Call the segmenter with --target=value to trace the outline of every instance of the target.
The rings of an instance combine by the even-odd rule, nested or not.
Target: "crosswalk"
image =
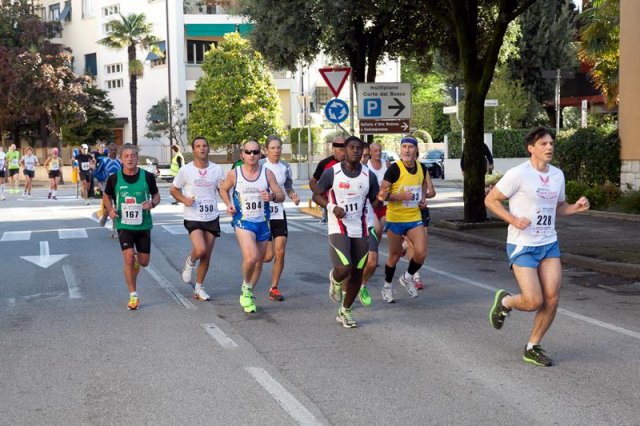
[[[288,220],[287,223],[289,233],[294,233],[314,231],[321,231],[326,233],[326,226],[309,222],[299,222]],[[166,231],[173,235],[187,235],[188,233],[182,223],[178,224],[162,224],[161,227]],[[230,222],[220,223],[221,233],[228,234],[234,234],[234,229]]]
[[[66,229],[61,229],[53,230],[53,232],[57,232],[59,239],[85,239],[89,237],[85,228],[68,228]],[[0,242],[25,241],[29,241],[35,232],[33,231],[6,231],[1,235]]]

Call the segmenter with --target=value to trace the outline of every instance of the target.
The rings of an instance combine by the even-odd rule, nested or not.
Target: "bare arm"
[[[405,191],[398,193],[390,193],[391,184],[388,180],[383,180],[380,186],[380,191],[378,195],[378,200],[383,201],[400,201],[411,200],[413,197],[413,193],[410,191]]]
[[[230,170],[227,174],[225,180],[221,183],[219,193],[223,201],[227,207],[227,212],[230,216],[236,213],[235,207],[229,195],[229,191],[235,184],[235,170]]]
[[[589,210],[590,206],[590,201],[585,197],[583,196],[573,204],[569,204],[564,201],[558,203],[557,208],[557,215],[569,215],[584,211]]]
[[[509,199],[495,187],[494,187],[485,198],[485,206],[495,215],[506,222],[512,225],[518,229],[523,230],[529,226],[531,222],[526,218],[520,218],[513,215],[503,206],[503,201]]]
[[[425,175],[425,178],[423,182],[422,189],[423,199],[419,201],[421,207],[426,207],[427,203],[427,199],[435,197],[436,193],[433,183],[430,177],[428,171]]]
[[[184,204],[185,206],[190,207],[192,206],[195,199],[195,197],[187,197],[183,195],[181,189],[176,187],[177,186],[172,185],[170,188],[170,194],[175,200]]]
[[[279,203],[283,202],[285,199],[285,195],[284,193],[278,184],[274,174],[270,170],[266,170],[266,175],[269,187],[273,196],[266,191],[264,191],[263,198],[264,201],[271,201]]]
[[[316,191],[315,190],[317,184],[317,180],[313,177],[310,177],[312,178],[309,181],[309,186],[312,191]]]

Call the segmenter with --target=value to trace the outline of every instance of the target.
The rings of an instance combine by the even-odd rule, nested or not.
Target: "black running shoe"
[[[538,366],[543,366],[547,367],[552,365],[552,360],[544,354],[544,350],[542,349],[540,345],[535,345],[530,349],[528,351],[526,345],[524,351],[523,360]]]
[[[503,325],[506,318],[511,310],[507,308],[502,305],[502,299],[510,294],[503,290],[498,290],[495,295],[493,304],[490,310],[489,315],[489,319],[492,326],[496,329],[501,329]]]

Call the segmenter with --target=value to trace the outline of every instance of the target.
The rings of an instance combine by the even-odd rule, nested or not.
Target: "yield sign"
[[[68,255],[66,254],[51,255],[49,251],[49,246],[47,241],[40,241],[40,256],[20,256],[21,258],[34,264],[42,268],[46,269],[52,265],[56,263]]]
[[[351,68],[348,67],[344,68],[323,68],[319,69],[321,75],[335,97],[338,97],[340,92],[344,85],[351,71]]]

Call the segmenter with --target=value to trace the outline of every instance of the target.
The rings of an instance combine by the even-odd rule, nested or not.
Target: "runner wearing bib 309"
[[[271,237],[272,243],[267,245],[264,262],[267,263],[274,259],[272,270],[271,288],[269,294],[270,299],[276,301],[283,301],[284,299],[278,287],[284,266],[285,249],[288,236],[288,230],[286,214],[283,203],[274,203],[270,203],[270,221]],[[284,189],[289,198],[298,206],[300,199],[294,190],[292,184],[292,175],[290,166],[287,162],[280,160],[282,149],[282,142],[280,138],[276,136],[269,136],[266,143],[267,157],[260,160],[259,164],[265,167],[273,173],[279,186]]]
[[[192,140],[193,161],[180,168],[175,176],[170,192],[175,199],[183,204],[184,225],[188,232],[192,247],[191,253],[185,261],[182,271],[182,278],[185,283],[191,283],[192,272],[196,262],[199,262],[196,274],[196,280],[193,293],[193,299],[205,301],[211,299],[202,286],[209,268],[211,256],[215,241],[220,235],[219,212],[217,206],[217,191],[224,178],[223,169],[218,165],[208,161],[210,147],[205,137],[197,137]]]
[[[261,273],[266,250],[271,235],[268,222],[269,218],[269,202],[283,203],[285,196],[272,172],[258,164],[260,156],[260,145],[255,141],[250,141],[243,145],[242,154],[243,165],[229,171],[220,189],[220,194],[227,207],[227,213],[233,217],[232,223],[243,256],[242,269],[243,282],[240,303],[246,313],[256,312],[256,307],[253,295],[253,291],[259,279]],[[233,188],[233,201],[228,195]]]
[[[357,324],[352,315],[352,305],[359,292],[362,282],[362,272],[367,261],[369,245],[368,230],[366,219],[366,201],[374,202],[374,206],[379,204],[376,198],[378,191],[377,180],[365,165],[360,164],[364,144],[359,138],[352,136],[345,140],[345,160],[326,170],[318,181],[313,193],[313,201],[327,209],[328,217],[329,250],[333,268],[329,274],[329,296],[335,302],[341,304],[335,319],[346,328],[356,328]],[[328,195],[328,203],[323,195],[326,191]]]
[[[124,144],[121,153],[121,160],[124,168],[108,178],[103,196],[103,201],[110,218],[114,221],[117,230],[124,261],[124,275],[130,294],[127,309],[136,310],[139,306],[139,299],[137,291],[137,276],[140,266],[148,266],[150,258],[152,220],[150,210],[160,203],[160,197],[154,175],[138,167],[138,157],[136,147],[130,144]],[[115,200],[115,207],[111,200]]]
[[[385,267],[385,281],[382,291],[383,302],[394,303],[392,284],[396,266],[402,255],[402,247],[403,235],[412,242],[414,249],[414,257],[410,260],[408,270],[399,278],[399,282],[407,291],[410,297],[414,298],[418,295],[412,276],[420,269],[426,258],[427,247],[426,238],[420,212],[420,208],[425,208],[427,199],[435,196],[435,190],[424,165],[417,161],[417,140],[412,137],[403,137],[401,141],[401,148],[400,159],[391,165],[385,174],[378,197],[380,201],[384,200],[388,201],[387,212],[387,233],[389,248],[389,255]]]
[[[521,293],[512,295],[503,290],[496,292],[488,318],[494,328],[500,329],[512,308],[521,311],[536,312],[534,323],[528,342],[524,349],[523,360],[538,366],[552,366],[552,360],[544,352],[539,344],[551,325],[557,310],[562,279],[562,269],[555,225],[556,215],[567,215],[588,210],[590,206],[589,200],[583,196],[573,204],[565,202],[565,182],[563,172],[550,164],[554,151],[555,135],[543,126],[531,130],[524,138],[524,146],[530,156],[529,160],[507,171],[485,198],[485,205],[497,216],[509,224],[507,240],[507,255]],[[502,204],[509,199],[509,210]]]

